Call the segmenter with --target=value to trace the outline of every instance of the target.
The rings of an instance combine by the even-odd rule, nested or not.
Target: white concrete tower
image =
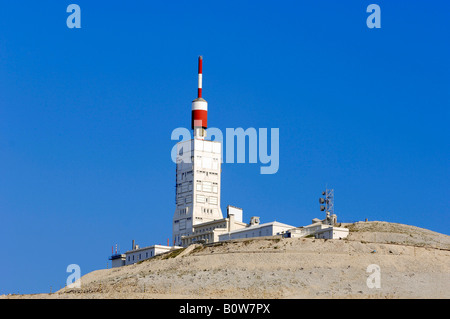
[[[178,142],[177,147],[176,186],[176,208],[173,219],[173,244],[181,247],[181,237],[193,234],[193,225],[223,218],[220,206],[221,174],[222,146],[221,142],[211,141],[205,140],[207,124],[207,103],[202,97],[202,57],[199,57],[199,74],[198,97],[192,103],[192,128],[194,132],[194,139],[187,141]]]

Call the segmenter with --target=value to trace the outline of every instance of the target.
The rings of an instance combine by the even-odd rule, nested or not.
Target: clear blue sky
[[[175,166],[169,155],[175,142],[169,139],[173,128],[190,126],[190,103],[196,96],[197,56],[204,55],[203,95],[209,103],[209,126],[221,128],[280,128],[280,170],[274,175],[259,175],[260,164],[224,164],[222,175],[222,211],[230,204],[243,208],[245,221],[255,214],[265,223],[275,220],[298,226],[306,225],[315,217],[320,217],[318,198],[326,183],[335,189],[335,206],[339,221],[380,220],[414,225],[449,235],[449,186],[450,26],[448,1],[167,1],[41,1],[3,1],[0,7],[0,279],[0,293],[35,293],[58,289],[65,284],[67,264],[80,264],[82,274],[106,267],[112,245],[118,243],[122,251],[129,250],[133,238],[141,245],[165,244],[170,235],[175,204],[174,186]],[[81,30],[66,27],[67,7],[71,2],[81,6]],[[366,8],[372,2],[381,6],[381,29],[368,29]]]

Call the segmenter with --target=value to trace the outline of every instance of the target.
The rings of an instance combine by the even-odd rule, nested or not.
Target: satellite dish
[[[320,208],[321,211],[324,211],[325,210],[325,206],[321,205]]]
[[[319,202],[320,204],[324,204],[325,203],[325,199],[323,198],[319,198]]]

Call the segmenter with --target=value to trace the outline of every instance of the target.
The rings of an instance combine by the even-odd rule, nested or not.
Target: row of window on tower
[[[192,171],[187,172],[179,173],[178,173],[176,179],[177,177],[176,183],[177,181],[177,186],[181,184],[182,183],[191,183],[193,179],[192,176],[193,176]],[[217,180],[219,175],[217,172],[198,170],[197,169],[197,174],[201,176],[211,177],[214,181],[215,178]]]
[[[194,164],[195,167],[198,168],[210,169],[217,170],[219,167],[219,162],[217,158],[210,158],[206,157],[202,158],[199,156],[197,156],[197,158]]]
[[[218,203],[218,198],[214,196],[210,196],[210,197],[199,194],[197,195],[196,196],[196,202],[199,203],[208,203],[212,205],[217,205]]]
[[[197,179],[196,184],[196,191],[201,192],[214,193],[218,193],[218,183],[214,182],[205,181],[203,182]],[[178,183],[176,186],[176,193],[179,194],[192,191],[192,181],[188,181],[190,182]]]
[[[211,193],[218,193],[218,183],[214,182],[204,181],[197,180],[196,183],[196,190],[199,191],[207,192]]]
[[[216,196],[206,196],[201,194],[197,194],[196,197],[196,202],[198,203],[205,204],[207,203],[213,205],[217,205],[218,203],[218,197]],[[188,204],[192,203],[192,195],[189,195],[185,196],[181,196],[176,198],[176,204],[179,205]]]

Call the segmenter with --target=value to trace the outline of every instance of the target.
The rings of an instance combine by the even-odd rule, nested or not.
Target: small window
[[[203,191],[206,192],[211,192],[212,190],[212,186],[211,182],[206,182],[206,180],[203,184]]]

